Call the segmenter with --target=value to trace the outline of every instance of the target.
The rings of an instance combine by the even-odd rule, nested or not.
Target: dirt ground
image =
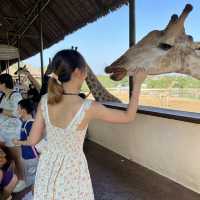
[[[200,100],[184,99],[183,98],[169,97],[167,99],[167,97],[159,99],[159,98],[148,96],[141,96],[140,99],[140,105],[151,106],[159,107],[164,108],[179,110],[184,111],[195,112],[200,113]]]
[[[161,96],[155,96],[145,95],[141,95],[140,98],[140,105],[157,107],[171,109],[179,110],[184,111],[195,112],[200,113],[200,100],[191,99],[175,97]],[[112,92],[112,94],[116,96],[120,99],[125,103],[128,103],[128,98],[129,100],[128,93],[129,92],[125,92],[122,91],[118,92]]]

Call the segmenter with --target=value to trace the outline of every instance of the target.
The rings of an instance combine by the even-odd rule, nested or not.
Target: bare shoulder
[[[91,117],[92,117],[98,113],[105,109],[105,106],[99,102],[92,100],[90,100],[91,102],[90,108],[88,110],[89,115],[91,115]]]
[[[103,105],[99,102],[92,100],[91,99],[91,103],[90,110],[93,111],[94,111],[103,107],[105,106]]]

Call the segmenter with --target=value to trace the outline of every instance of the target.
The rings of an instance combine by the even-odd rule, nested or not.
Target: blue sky
[[[69,48],[73,45],[74,46],[78,46],[78,50],[83,54],[89,64],[96,74],[103,74],[105,66],[110,64],[123,53],[128,49],[129,33],[128,6],[123,6],[123,7],[112,13],[102,18],[97,21],[86,26],[70,35],[66,36],[64,40],[61,41],[47,49],[44,50],[44,64],[47,65],[48,63],[49,57],[53,57],[56,52],[60,50],[65,48]],[[195,40],[200,40],[200,34],[199,30],[200,24],[199,20],[200,18],[200,4],[199,0],[152,0],[136,0],[136,37],[137,41],[139,40],[149,32],[156,29],[163,29],[167,24],[172,14],[176,13],[180,14],[186,3],[191,3],[195,8],[187,19],[186,24],[186,32],[194,37]],[[23,62],[30,64],[35,67],[40,67],[40,57],[38,53],[37,55],[30,58]]]

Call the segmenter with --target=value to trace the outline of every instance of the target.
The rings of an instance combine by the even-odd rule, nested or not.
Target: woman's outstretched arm
[[[122,111],[105,107],[105,106],[98,102],[94,102],[91,108],[88,112],[90,112],[88,114],[90,119],[98,119],[113,123],[127,123],[133,121],[135,118],[138,106],[139,98],[141,87],[142,82],[145,80],[146,76],[145,70],[143,69],[136,69],[133,73],[134,77],[133,82],[133,89],[132,94],[128,107],[127,111]]]

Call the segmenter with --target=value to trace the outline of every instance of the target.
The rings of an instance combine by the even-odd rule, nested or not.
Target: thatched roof
[[[7,44],[9,38],[9,44],[17,46],[17,37],[26,30],[27,26],[38,14],[38,10],[41,9],[41,13],[43,24],[43,32],[44,48],[47,48],[61,40],[67,35],[86,25],[88,23],[92,22],[125,4],[128,3],[128,0],[18,0],[8,0],[4,1],[1,1],[0,12],[0,44]],[[24,59],[34,55],[40,51],[40,28],[39,17],[37,17],[33,23],[27,31],[26,31],[21,39],[21,46],[20,51],[21,59]],[[34,7],[38,6],[38,8]]]

